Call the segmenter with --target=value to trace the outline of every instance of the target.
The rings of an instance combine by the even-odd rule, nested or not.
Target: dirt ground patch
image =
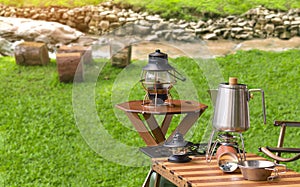
[[[202,41],[195,43],[169,43],[147,42],[143,42],[133,45],[132,52],[132,59],[148,59],[148,54],[155,51],[155,49],[160,49],[169,55],[169,57],[175,58],[181,56],[188,56],[194,58],[213,58],[218,56],[222,56],[234,53],[239,50],[246,50],[257,49],[267,51],[284,51],[290,49],[300,49],[300,37],[294,37],[289,40],[283,40],[276,38],[260,39],[256,39],[244,41],[217,40],[213,41]]]

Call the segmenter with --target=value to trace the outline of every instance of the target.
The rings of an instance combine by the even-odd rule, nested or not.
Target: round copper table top
[[[116,105],[116,107],[122,110],[127,112],[138,113],[159,114],[176,114],[187,113],[204,111],[207,107],[206,105],[200,103],[195,101],[183,100],[173,100],[172,99],[171,104],[167,105],[152,106],[148,104],[143,104],[143,100],[137,100],[133,101],[130,101],[122,103]]]

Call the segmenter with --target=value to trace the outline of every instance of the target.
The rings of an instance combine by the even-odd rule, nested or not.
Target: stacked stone
[[[246,40],[254,38],[259,38],[278,37],[282,39],[288,39],[295,36],[300,36],[300,9],[292,9],[286,12],[280,11],[269,10],[263,7],[259,7],[250,10],[244,14],[239,16],[228,16],[223,18],[211,19],[204,21],[200,20],[196,22],[189,22],[182,20],[171,19],[167,20],[162,19],[159,15],[150,15],[146,12],[135,12],[130,9],[125,9],[111,2],[107,2],[94,6],[88,6],[76,8],[53,7],[41,8],[26,7],[20,8],[0,5],[0,16],[9,17],[18,17],[58,22],[75,28],[83,32],[97,35],[101,35],[105,33],[112,32],[119,36],[124,36],[130,34],[138,35],[149,40],[156,40],[162,38],[166,40],[193,41],[196,36],[206,40],[225,39],[241,39]]]
[[[269,37],[278,37],[282,39],[288,39],[295,36],[300,35],[300,9],[292,9],[287,12],[284,12],[269,10],[263,7],[257,7],[259,8],[253,9],[248,11],[244,16],[256,23],[253,28],[254,34],[254,36],[257,36],[262,38]]]

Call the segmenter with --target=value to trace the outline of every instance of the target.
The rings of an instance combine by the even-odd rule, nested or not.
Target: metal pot
[[[263,109],[264,123],[266,123],[265,104],[264,95],[264,91],[261,89],[252,89],[248,90],[247,85],[243,84],[238,84],[236,78],[230,78],[229,83],[221,83],[218,88],[215,106],[214,112],[213,125],[214,128],[219,131],[232,132],[243,132],[247,130],[250,126],[250,122],[248,102],[250,99],[251,92],[261,92],[262,96],[262,105]]]
[[[278,169],[274,167],[279,166],[284,167],[286,172],[286,166],[282,164],[276,164],[270,161],[258,160],[248,160],[250,161],[245,161],[239,162],[239,164],[238,165],[244,178],[244,179],[256,181],[273,180],[273,179],[278,177],[279,176]],[[271,175],[274,170],[274,174],[272,177]]]

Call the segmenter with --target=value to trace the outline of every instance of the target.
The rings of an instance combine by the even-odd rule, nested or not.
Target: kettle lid
[[[238,82],[238,78],[234,77],[229,77],[229,82],[227,83],[221,83],[219,86],[219,88],[223,88],[236,89],[247,89],[247,85],[243,84],[239,84]]]

